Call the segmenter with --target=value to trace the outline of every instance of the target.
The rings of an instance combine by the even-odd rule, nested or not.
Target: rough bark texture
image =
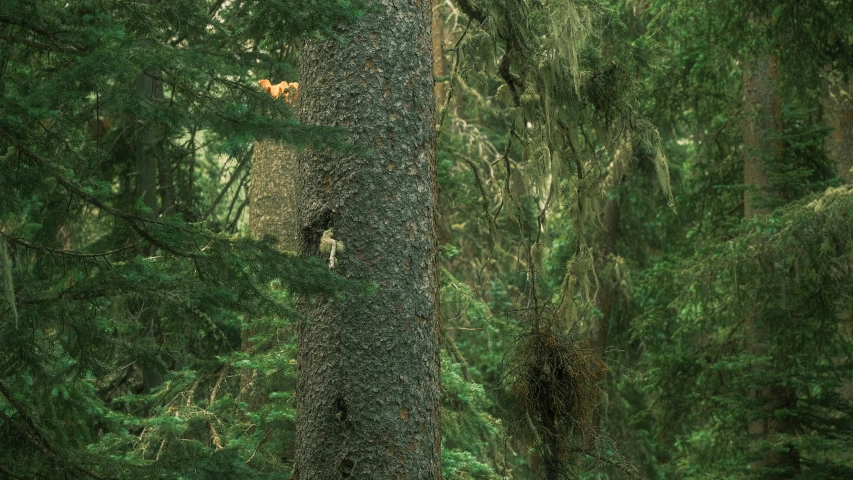
[[[775,83],[778,76],[778,58],[774,55],[766,54],[746,62],[743,69],[743,102],[745,115],[744,124],[744,182],[746,189],[744,195],[744,212],[746,218],[751,218],[758,214],[769,213],[768,209],[761,207],[761,196],[772,195],[773,191],[767,168],[767,158],[781,158],[782,146],[780,141],[774,139],[774,133],[781,131],[781,100],[775,90]]]
[[[827,154],[835,163],[839,177],[848,182],[853,182],[853,72],[850,72],[848,80],[844,83],[839,79],[838,83],[828,85],[823,105],[826,123],[832,130],[826,138],[824,145]]]
[[[297,248],[297,210],[298,194],[296,189],[297,161],[295,153],[285,144],[268,140],[255,142],[251,175],[249,232],[256,238],[271,236],[276,237],[280,250],[296,252]]]
[[[438,287],[436,263],[436,197],[434,104],[429,1],[376,1],[382,10],[341,31],[342,42],[308,41],[301,51],[300,94],[296,107],[304,124],[342,126],[352,131],[351,140],[371,150],[365,155],[348,155],[310,151],[300,157],[301,184],[299,254],[318,255],[321,235],[333,227],[335,240],[345,242],[345,250],[337,253],[337,272],[348,277],[377,283],[375,295],[347,294],[345,298],[302,304],[308,321],[299,328],[296,476],[299,480],[362,479],[440,479],[440,424]]]
[[[768,160],[773,161],[782,158],[782,143],[773,139],[774,134],[781,130],[781,100],[776,91],[775,83],[778,77],[778,56],[765,54],[745,63],[743,72],[744,146],[745,218],[752,218],[757,215],[769,213],[769,209],[761,207],[760,195],[774,195],[768,172]],[[752,389],[748,393],[749,398],[759,404],[765,420],[751,422],[747,429],[755,441],[766,440],[772,443],[779,434],[794,434],[799,427],[793,418],[775,415],[775,413],[796,407],[796,393],[789,387],[776,386]],[[780,472],[766,478],[784,479],[794,477],[799,469],[799,452],[792,446],[788,451],[766,450],[760,459],[752,463],[751,468],[755,471],[766,473],[771,469]],[[771,334],[766,326],[758,325],[755,319],[757,315],[747,313],[746,328],[749,339],[746,347],[755,355],[766,355],[765,339]]]

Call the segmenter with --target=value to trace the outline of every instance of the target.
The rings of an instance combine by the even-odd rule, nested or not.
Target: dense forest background
[[[445,479],[638,478],[850,479],[853,467],[853,2],[838,0],[435,0],[432,23],[436,108],[441,329],[442,473]],[[338,276],[327,258],[296,256],[284,233],[276,239],[256,225],[263,193],[287,183],[287,170],[268,163],[313,151],[359,152],[340,127],[302,125],[294,116],[297,93],[272,97],[257,82],[300,82],[300,48],[306,40],[336,40],[341,29],[370,17],[377,5],[353,0],[7,1],[0,2],[0,476],[6,478],[290,478],[294,464],[296,333],[310,299],[372,294],[376,286]],[[264,206],[284,230],[296,201]]]

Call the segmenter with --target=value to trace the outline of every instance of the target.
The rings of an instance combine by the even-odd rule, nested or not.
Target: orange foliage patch
[[[285,101],[291,104],[297,99],[299,83],[295,82],[289,83],[285,81],[275,85],[272,85],[270,81],[266,79],[259,80],[259,85],[270,94],[274,98],[278,98],[283,93]]]

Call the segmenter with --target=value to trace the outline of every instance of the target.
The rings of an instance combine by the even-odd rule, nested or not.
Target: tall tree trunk
[[[158,161],[158,174],[160,199],[161,205],[160,213],[163,215],[173,215],[177,213],[175,210],[175,187],[172,172],[172,164],[168,156],[162,154]]]
[[[158,212],[157,189],[157,160],[151,153],[151,148],[155,141],[156,126],[149,123],[145,124],[139,122],[136,141],[137,189],[137,195],[142,198],[145,206],[151,210],[152,215],[156,216]],[[163,94],[162,83],[146,73],[140,73],[135,80],[137,93],[145,100],[151,102],[162,98]]]
[[[834,161],[837,169],[838,175],[847,182],[853,182],[853,71],[851,71],[846,82],[839,79],[835,82],[827,85],[823,105],[825,122],[832,130],[826,138],[824,144],[825,151],[830,159]]]
[[[776,91],[776,83],[778,79],[778,57],[772,54],[765,54],[745,62],[743,72],[744,140],[744,181],[746,189],[744,200],[744,215],[748,219],[770,211],[761,205],[760,194],[773,196],[774,192],[768,173],[768,162],[779,161],[782,156],[782,143],[773,137],[781,130],[781,100]],[[756,442],[765,441],[773,443],[776,437],[783,434],[794,434],[797,429],[796,421],[790,417],[777,418],[775,412],[796,407],[796,392],[790,387],[778,385],[751,389],[748,393],[749,398],[759,404],[764,420],[751,422],[747,429]],[[769,478],[785,479],[795,476],[799,469],[799,452],[792,446],[786,451],[765,448],[762,458],[754,462],[751,467],[757,474],[766,476],[770,468],[781,472]],[[766,354],[766,346],[772,334],[765,325],[758,325],[756,312],[746,316],[746,333],[749,337],[747,347],[752,355],[761,356]]]
[[[157,178],[158,162],[156,156],[152,154],[151,149],[156,140],[157,126],[151,123],[145,123],[139,122],[135,150],[137,173],[137,195],[143,199],[143,203],[151,212],[151,216],[157,216],[158,212],[157,189]],[[135,83],[137,92],[145,101],[156,102],[163,98],[163,89],[162,82],[154,77],[160,77],[159,72],[142,72],[136,78]],[[152,364],[143,364],[142,368],[143,386],[143,392],[148,392],[163,383],[163,374]],[[156,313],[143,306],[139,316],[143,329],[143,335],[158,335]],[[149,248],[146,254],[152,254],[154,250]]]
[[[301,480],[351,478],[440,479],[440,425],[438,287],[436,261],[436,194],[434,105],[429,2],[397,2],[378,0],[380,12],[370,14],[356,24],[342,28],[341,41],[308,41],[300,53],[301,77],[298,111],[303,124],[340,126],[350,129],[352,142],[371,149],[368,153],[347,155],[313,150],[301,155],[302,188],[299,211],[300,231],[299,254],[317,256],[322,234],[333,228],[333,239],[344,242],[346,249],[337,253],[337,271],[345,277],[376,283],[376,294],[348,294],[343,298],[301,303],[308,320],[300,326],[297,385],[297,444],[295,477]]]
[[[596,253],[596,272],[606,272],[596,296],[597,307],[601,312],[601,316],[593,319],[589,326],[590,346],[603,354],[608,345],[608,334],[612,316],[612,309],[617,298],[619,282],[615,264],[618,260],[616,248],[620,222],[621,212],[618,196],[609,196],[618,189],[630,166],[633,154],[631,136],[625,133],[610,165],[604,183],[609,195],[604,201],[602,212],[602,229],[598,237]],[[602,426],[602,409],[598,408],[593,412],[592,427],[598,431]],[[598,381],[604,381],[603,375]],[[593,447],[589,443],[588,448]]]

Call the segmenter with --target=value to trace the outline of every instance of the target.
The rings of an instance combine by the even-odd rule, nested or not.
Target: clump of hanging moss
[[[538,446],[545,468],[547,478],[551,478],[548,473],[556,473],[572,461],[572,453],[583,451],[583,446],[592,444],[596,436],[595,417],[602,394],[599,384],[608,370],[600,353],[590,347],[575,334],[561,332],[558,328],[545,324],[519,339],[517,351],[510,366],[511,390],[515,399],[514,405],[516,420],[513,424],[515,432],[520,438],[533,442]]]

